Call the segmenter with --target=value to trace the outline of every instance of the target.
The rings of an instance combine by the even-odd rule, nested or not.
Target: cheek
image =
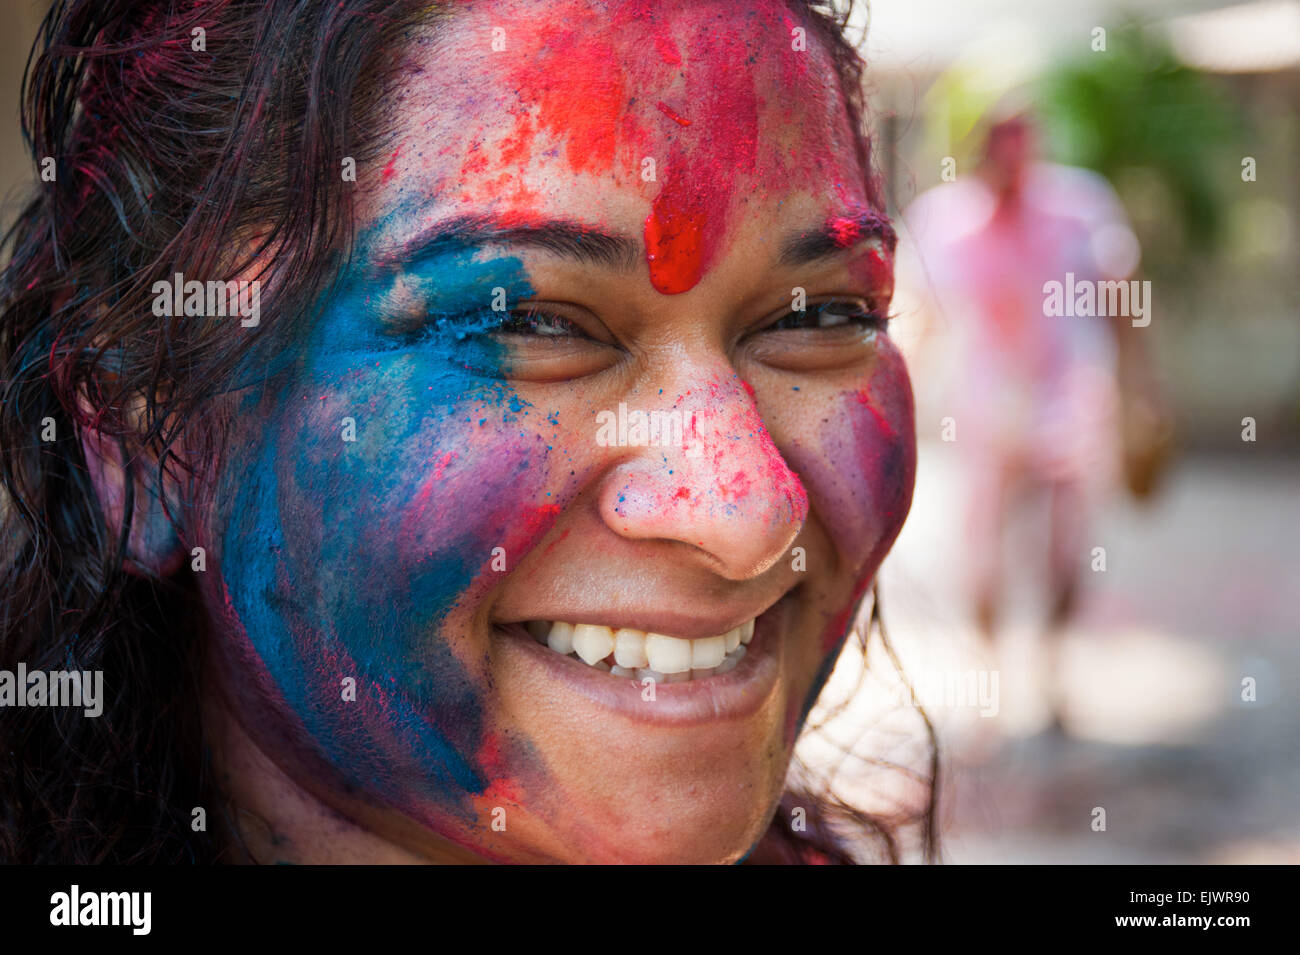
[[[503,386],[470,394],[470,381],[450,381],[414,357],[323,375],[294,396],[287,396],[235,492],[240,502],[225,535],[223,567],[232,609],[243,623],[249,648],[308,737],[305,744],[345,776],[346,783],[377,794],[413,816],[428,818],[429,802],[473,816],[469,795],[487,791],[503,759],[492,739],[486,642],[472,615],[477,602],[550,527],[559,511],[558,493],[545,489],[548,442],[534,427],[546,422]],[[344,441],[346,418],[354,418],[356,441]]]
[[[864,387],[841,396],[837,413],[823,429],[824,446],[833,450],[834,466],[841,479],[839,542],[842,551],[855,557],[862,553],[863,570],[872,574],[902,527],[910,506],[915,474],[915,438],[911,386],[902,360],[891,344]],[[836,420],[843,421],[843,427],[834,427]]]
[[[885,339],[871,373],[861,386],[838,393],[823,412],[811,417],[821,423],[816,441],[802,447],[797,465],[840,559],[843,572],[852,580],[852,592],[845,606],[836,606],[824,633],[826,649],[836,646],[846,631],[853,608],[872,581],[880,563],[900,531],[910,507],[915,473],[915,445],[912,394],[904,363],[892,344]]]
[[[806,693],[791,698],[785,715],[784,738],[787,747],[793,746],[797,735],[833,670],[854,613],[903,524],[910,506],[915,474],[915,444],[912,393],[903,361],[891,344],[886,342],[864,386],[839,393],[815,420],[823,421],[815,451],[806,445],[790,457],[803,476],[815,508],[839,556],[844,577],[826,582],[821,633],[816,653],[809,657],[809,669],[816,669]]]

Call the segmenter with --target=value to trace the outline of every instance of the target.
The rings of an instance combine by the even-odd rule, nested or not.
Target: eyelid
[[[857,310],[863,313],[862,317],[871,319],[870,324],[886,329],[891,317],[885,309],[868,297],[860,295],[819,295],[806,301],[803,310],[796,310],[791,306],[775,313],[769,313],[760,326],[754,330],[755,334],[771,331],[817,331],[862,324],[858,322],[847,322],[819,327],[811,326],[799,329],[782,329],[775,327],[792,316],[808,316],[820,309],[837,305]]]
[[[573,330],[575,338],[585,339],[598,344],[609,345],[615,344],[612,337],[604,325],[595,315],[585,308],[570,303],[542,301],[525,301],[518,304],[507,313],[511,315],[530,314],[557,319]],[[536,336],[543,338],[559,338],[567,336],[549,336],[544,334]],[[525,334],[503,329],[506,334]]]
[[[383,325],[386,337],[409,343],[434,335],[441,331],[453,331],[460,337],[498,334],[543,340],[587,341],[596,344],[618,346],[603,323],[588,310],[573,303],[524,300],[502,310],[480,307],[458,310],[431,310],[418,314],[384,316]],[[574,335],[531,334],[506,327],[512,319],[529,312],[558,319],[573,329]]]

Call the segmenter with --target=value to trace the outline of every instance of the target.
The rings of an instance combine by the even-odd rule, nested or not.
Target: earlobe
[[[136,576],[151,578],[171,576],[180,570],[185,558],[185,552],[172,516],[177,513],[175,496],[164,489],[157,464],[134,460],[129,470],[123,462],[123,448],[118,440],[89,428],[82,428],[80,437],[89,474],[97,495],[110,538],[115,541],[120,535],[128,498],[128,479],[133,493],[131,527],[127,540],[123,571]]]

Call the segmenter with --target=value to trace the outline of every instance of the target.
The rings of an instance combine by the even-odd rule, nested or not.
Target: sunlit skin
[[[466,3],[402,52],[402,79],[390,93],[394,138],[384,158],[358,170],[356,261],[333,299],[323,303],[283,380],[241,396],[210,504],[183,536],[209,549],[202,585],[213,631],[206,707],[222,785],[240,808],[239,833],[259,861],[739,861],[761,837],[777,804],[798,729],[909,506],[915,465],[911,395],[904,364],[882,327],[892,289],[892,243],[872,208],[829,57],[810,37],[806,52],[790,49],[796,16],[779,3],[685,2],[594,3]],[[758,616],[761,621],[745,667],[701,683],[642,687],[551,653],[520,632],[525,620],[561,620],[629,626],[692,639],[717,634]],[[617,447],[596,442],[598,413],[628,408],[683,412],[694,447]],[[566,250],[540,248],[531,238],[557,223],[584,239]],[[512,308],[543,312],[540,329],[490,309],[498,287]],[[439,237],[431,254],[412,254],[415,237]],[[506,51],[492,52],[493,26],[506,26]],[[809,309],[791,314],[796,287],[805,289]],[[344,418],[355,419],[356,441],[343,440]]]

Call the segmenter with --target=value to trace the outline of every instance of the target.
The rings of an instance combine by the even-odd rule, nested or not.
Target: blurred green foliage
[[[1164,183],[1180,222],[1168,224],[1181,229],[1185,246],[1209,253],[1223,239],[1228,185],[1239,180],[1243,123],[1230,102],[1205,75],[1178,62],[1162,40],[1133,23],[1110,31],[1105,52],[1091,52],[1050,67],[1037,83],[1034,96],[1050,156],[1058,162],[1094,169],[1115,183],[1134,168],[1153,173]]]

